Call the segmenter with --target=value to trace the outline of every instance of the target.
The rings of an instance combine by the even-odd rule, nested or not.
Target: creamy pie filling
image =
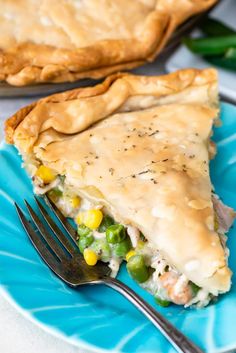
[[[64,176],[55,175],[52,170],[47,167],[43,166],[36,167],[35,164],[29,163],[27,168],[33,176],[34,188],[35,193],[41,195],[46,193],[62,212],[65,216],[73,218],[78,228],[78,237],[77,239],[80,250],[83,254],[86,262],[91,266],[95,265],[98,260],[108,263],[112,271],[112,276],[116,276],[123,261],[127,261],[127,268],[129,273],[141,286],[154,295],[156,302],[162,306],[168,306],[171,302],[180,305],[202,307],[206,305],[213,299],[213,295],[190,281],[187,277],[172,266],[171,267],[158,251],[154,250],[152,246],[138,229],[129,225],[117,224],[114,219],[110,216],[108,210],[101,204],[89,201],[81,197],[67,184]],[[233,222],[234,214],[232,209],[224,205],[214,193],[212,197],[215,213],[215,229],[218,233],[225,251],[225,257],[228,258],[229,252],[226,246],[226,233]],[[191,263],[188,265],[194,268],[197,264]]]

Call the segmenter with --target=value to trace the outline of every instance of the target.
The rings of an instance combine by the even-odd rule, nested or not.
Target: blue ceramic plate
[[[157,330],[133,306],[117,293],[103,286],[92,286],[82,287],[77,291],[67,287],[45,266],[29,241],[16,215],[13,202],[17,201],[23,208],[22,198],[32,200],[32,190],[31,183],[25,172],[21,167],[21,160],[14,147],[2,144],[0,152],[0,259],[0,290],[20,309],[22,313],[42,326],[48,331],[60,336],[86,350],[94,352],[127,353],[174,353],[175,351]],[[186,335],[207,352],[214,353],[224,352],[236,348],[236,293],[235,278],[231,292],[222,296],[217,303],[200,310],[189,309],[185,310],[181,307],[173,306],[162,308],[156,306],[152,297],[133,282],[123,267],[118,277],[129,285],[165,316]],[[218,146],[218,154],[211,166],[211,176],[217,192],[225,202],[236,209],[236,191],[235,187],[236,165],[236,106],[222,104],[222,114],[223,126],[216,129],[214,138]],[[229,235],[229,246],[232,254],[236,253],[236,230],[232,229]],[[231,255],[230,262],[231,267],[236,273],[236,262]]]

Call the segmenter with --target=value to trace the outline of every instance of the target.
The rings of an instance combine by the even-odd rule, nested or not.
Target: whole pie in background
[[[85,0],[0,0],[0,81],[5,81],[12,85],[19,86],[43,82],[60,82],[73,81],[83,78],[98,78],[106,76],[113,72],[136,67],[154,59],[166,43],[177,26],[193,15],[205,10],[214,4],[217,0]]]

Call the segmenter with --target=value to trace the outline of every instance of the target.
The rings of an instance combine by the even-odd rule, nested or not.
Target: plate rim
[[[81,353],[107,353],[105,352],[114,353],[120,353],[120,351],[112,349],[106,350],[108,349],[102,349],[81,339],[77,336],[74,338],[70,337],[63,332],[55,328],[50,326],[46,323],[41,321],[31,314],[31,312],[25,309],[18,303],[7,289],[7,288],[0,280],[0,295],[5,299],[6,299],[9,304],[19,313],[30,322],[49,334],[69,344],[82,350]],[[236,350],[236,339],[234,344],[223,348],[216,348],[215,353],[234,353]],[[221,105],[230,106],[236,111],[236,105],[231,103],[221,102],[220,100],[220,111],[222,111]],[[0,155],[4,150],[4,146],[9,146],[3,138],[0,142]]]
[[[62,332],[42,322],[32,315],[31,316],[30,312],[21,307],[19,303],[14,299],[10,293],[0,281],[0,295],[19,313],[26,319],[30,322],[37,326],[45,332],[49,333],[49,334],[82,350],[81,353],[107,353],[105,352],[114,353],[121,353],[116,350],[107,350],[101,349],[93,345],[81,340],[79,337],[71,338]],[[1,144],[0,146],[0,153],[1,151]],[[226,352],[221,352],[224,353]]]

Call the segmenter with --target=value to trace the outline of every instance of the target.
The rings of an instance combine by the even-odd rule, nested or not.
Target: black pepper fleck
[[[168,161],[168,157],[167,159],[162,160],[162,162],[164,162]]]
[[[155,184],[157,184],[157,181],[153,178],[149,179]]]
[[[109,168],[109,171],[112,176],[114,173],[114,168]]]
[[[124,151],[127,151],[129,149],[125,148],[124,147]]]
[[[159,130],[155,130],[154,132],[148,135],[148,136],[152,136],[156,134],[157,133],[159,133]]]
[[[148,170],[140,172],[140,173],[137,174],[140,175],[148,173],[150,170],[148,168]]]

